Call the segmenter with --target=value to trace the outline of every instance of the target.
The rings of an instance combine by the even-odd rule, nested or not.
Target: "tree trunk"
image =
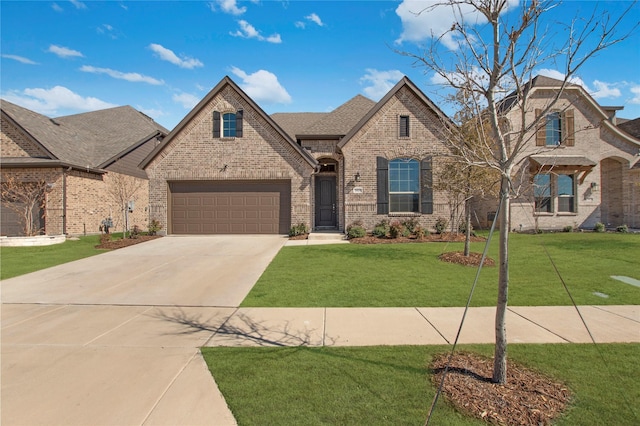
[[[496,341],[494,357],[493,383],[506,384],[507,370],[507,347],[506,324],[506,316],[508,297],[509,271],[508,254],[509,229],[510,225],[510,184],[508,178],[503,176],[501,184],[500,229],[499,240],[499,268],[498,295],[495,322],[495,337]]]
[[[470,249],[471,227],[471,217],[470,198],[465,199],[465,215],[466,227],[465,232],[464,257],[468,257],[470,253]]]

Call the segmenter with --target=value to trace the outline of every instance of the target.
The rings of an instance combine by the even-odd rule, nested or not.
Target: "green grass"
[[[422,425],[436,390],[430,380],[429,364],[435,354],[451,350],[442,346],[382,346],[378,347],[264,348],[203,348],[202,351],[209,368],[235,417],[240,425],[303,424]],[[509,345],[510,360],[543,372],[567,384],[574,396],[570,409],[557,421],[556,425],[631,425],[639,422],[636,404],[640,397],[640,365],[637,361],[640,344],[607,344],[596,347],[592,345],[556,344],[552,345]],[[465,416],[454,410],[443,398],[439,401],[431,425],[478,425],[484,423]],[[460,350],[472,350],[491,357],[493,347],[489,345],[460,346]]]
[[[475,268],[445,263],[438,260],[438,255],[447,251],[463,250],[462,243],[410,243],[404,244],[358,245],[327,245],[283,247],[244,301],[241,306],[294,307],[340,307],[361,306],[382,307],[425,306],[464,306],[476,272]],[[640,235],[627,234],[563,233],[536,235],[510,234],[510,278],[509,301],[510,305],[567,305],[572,304],[545,252],[546,248],[578,304],[640,304],[640,289],[610,278],[612,274],[640,279]],[[494,306],[497,298],[497,267],[484,268],[472,302],[472,306]],[[497,238],[495,234],[491,244],[489,256],[498,260]],[[471,251],[482,252],[484,243],[473,243]],[[605,293],[609,298],[597,297],[594,292]]]
[[[5,279],[21,275],[54,266],[105,252],[104,250],[98,250],[93,247],[99,243],[99,235],[79,237],[81,238],[77,241],[68,240],[61,244],[48,246],[32,247],[4,247],[0,248],[0,279]]]

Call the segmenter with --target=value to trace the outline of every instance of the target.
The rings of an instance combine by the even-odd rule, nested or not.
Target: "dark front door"
[[[336,188],[336,176],[316,176],[315,193],[315,227],[336,227],[337,223]]]

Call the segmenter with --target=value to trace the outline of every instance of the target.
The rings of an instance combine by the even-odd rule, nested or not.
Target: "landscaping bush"
[[[429,234],[428,230],[424,228],[420,225],[418,225],[414,228],[414,232],[413,232],[416,237],[416,238],[421,239],[425,237]]]
[[[594,229],[595,232],[605,232],[605,227],[604,223],[600,222],[599,222],[595,224]]]
[[[382,220],[382,221],[375,225],[375,226],[372,232],[372,235],[378,238],[385,238],[389,232],[390,227],[389,226],[389,222],[386,220]]]
[[[458,227],[458,231],[462,234],[466,234],[466,221],[461,221]],[[470,231],[470,235],[472,236],[476,236],[476,234],[473,229],[473,227],[474,226],[470,225],[471,230]]]
[[[569,225],[568,225],[563,228],[563,232],[567,232],[568,233],[573,232],[573,226]]]
[[[100,234],[100,245],[102,245],[108,243],[111,239],[111,234],[107,233],[104,233]]]
[[[389,230],[389,234],[391,238],[397,238],[400,236],[406,237],[410,235],[409,231],[407,229],[401,222],[397,221],[393,221],[390,225]]]
[[[309,232],[307,225],[304,223],[300,223],[297,225],[295,225],[290,228],[289,232],[289,236],[291,237],[308,234]]]
[[[448,224],[449,223],[447,219],[440,217],[436,219],[435,228],[437,234],[441,234],[447,230]]]
[[[154,219],[152,219],[149,224],[148,229],[148,234],[152,236],[156,235],[158,231],[162,229],[162,226],[158,220]]]
[[[134,225],[130,232],[129,238],[136,239],[138,238],[142,231],[140,227],[138,225]]]
[[[362,221],[358,220],[350,224],[347,228],[347,233],[348,239],[359,238],[366,236],[366,231],[362,223]]]
[[[625,224],[622,225],[617,227],[616,230],[617,232],[624,233],[628,233],[628,226]]]
[[[406,220],[402,222],[402,224],[405,228],[407,231],[409,235],[415,234],[415,231],[416,227],[421,226],[416,218],[412,218]]]

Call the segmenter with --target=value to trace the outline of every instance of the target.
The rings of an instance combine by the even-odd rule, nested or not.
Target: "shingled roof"
[[[328,113],[276,113],[271,116],[294,140],[299,138],[323,136],[326,137],[341,137],[347,134],[377,103],[361,95],[357,95],[334,110]]]
[[[55,118],[50,118],[4,100],[2,100],[0,106],[3,112],[20,127],[25,131],[50,154],[50,158],[82,167],[96,168],[106,161],[124,151],[141,140],[157,133],[165,134],[169,131],[147,116],[129,106],[118,107],[97,111]]]
[[[640,117],[635,119],[626,121],[617,125],[617,127],[621,129],[630,135],[636,138],[640,139]]]

